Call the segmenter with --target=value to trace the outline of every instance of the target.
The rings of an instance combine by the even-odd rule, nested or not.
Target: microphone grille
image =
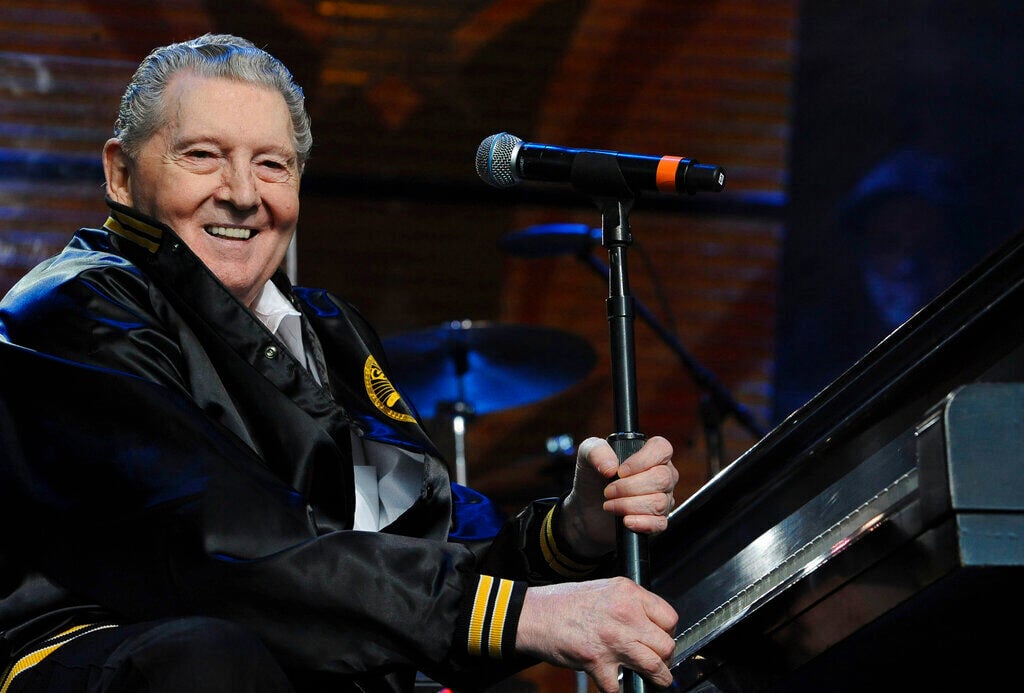
[[[476,172],[487,183],[496,187],[510,187],[515,185],[520,181],[513,171],[513,154],[517,146],[523,142],[520,138],[504,132],[488,136],[482,141],[477,151],[475,163]]]

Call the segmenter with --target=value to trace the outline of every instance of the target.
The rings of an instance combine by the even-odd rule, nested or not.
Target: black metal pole
[[[669,348],[677,355],[698,388],[704,392],[718,410],[721,418],[733,414],[740,425],[748,431],[755,440],[762,438],[767,433],[767,429],[757,421],[749,409],[737,401],[733,395],[728,391],[715,374],[699,362],[683,345],[676,336],[657,319],[649,308],[640,299],[633,297],[633,307],[636,315],[647,323]],[[576,256],[604,280],[609,280],[610,269],[591,254],[591,246],[585,246]]]
[[[609,321],[615,432],[607,438],[620,463],[642,447],[645,441],[644,435],[639,432],[634,341],[635,305],[630,291],[627,258],[632,239],[628,215],[638,193],[630,187],[614,155],[607,152],[585,151],[574,156],[570,178],[573,187],[581,191],[588,191],[601,213],[602,243],[609,255],[607,317]],[[649,587],[650,558],[647,537],[627,529],[620,520],[617,526],[617,548],[622,573],[643,587]],[[624,668],[622,682],[623,693],[645,693],[648,684],[638,673]]]
[[[631,188],[613,152],[596,151],[581,151],[574,156],[569,180],[576,191],[588,193],[601,212],[602,243],[609,254],[609,292],[606,304],[610,333],[610,352],[613,382],[615,432],[607,438],[620,463],[642,447],[646,437],[639,432],[634,341],[634,299],[630,293],[627,263],[629,246],[632,240],[629,222],[629,212],[639,192]],[[628,530],[620,520],[617,525],[617,545],[621,572],[641,586],[649,587],[649,548],[646,536]],[[623,692],[628,693],[646,693],[646,681],[636,672],[623,668]],[[725,182],[723,172],[719,181]]]
[[[597,203],[601,212],[603,245],[607,248],[609,256],[609,292],[606,305],[609,325],[615,432],[607,438],[620,463],[642,447],[646,437],[639,432],[636,384],[634,338],[634,308],[629,286],[628,263],[628,247],[631,243],[628,215],[633,200],[599,199]],[[620,521],[617,528],[617,544],[621,573],[644,587],[648,586],[650,561],[647,537],[627,529]],[[643,693],[646,689],[646,681],[634,671],[623,670],[623,690],[627,693]]]

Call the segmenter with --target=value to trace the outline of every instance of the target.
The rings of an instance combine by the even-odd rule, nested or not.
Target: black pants
[[[13,678],[8,693],[296,693],[295,688],[280,666],[258,637],[239,625],[223,620],[201,617],[162,620],[97,630],[70,641],[54,650],[37,664],[25,668]]]

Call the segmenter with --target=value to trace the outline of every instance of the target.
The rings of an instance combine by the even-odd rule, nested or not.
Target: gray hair
[[[312,137],[309,118],[304,105],[304,93],[282,62],[246,39],[226,34],[206,34],[197,38],[161,47],[154,50],[141,62],[122,97],[114,132],[128,156],[135,156],[141,147],[163,124],[162,99],[172,76],[185,69],[203,77],[224,77],[266,86],[276,90],[283,96],[290,114],[296,151],[300,168],[309,157],[312,146]]]

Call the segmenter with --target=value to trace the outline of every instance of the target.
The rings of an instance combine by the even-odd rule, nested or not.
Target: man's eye
[[[210,173],[214,172],[219,168],[220,158],[216,151],[204,149],[193,149],[184,151],[182,158],[182,164],[194,171],[202,173]]]
[[[269,159],[260,161],[259,160],[257,169],[261,178],[270,181],[279,181],[287,179],[290,174],[290,169],[286,163],[276,160]]]
[[[284,171],[291,171],[291,162],[287,160],[275,159],[269,159],[259,160],[258,163],[261,167],[265,167],[269,169]]]

